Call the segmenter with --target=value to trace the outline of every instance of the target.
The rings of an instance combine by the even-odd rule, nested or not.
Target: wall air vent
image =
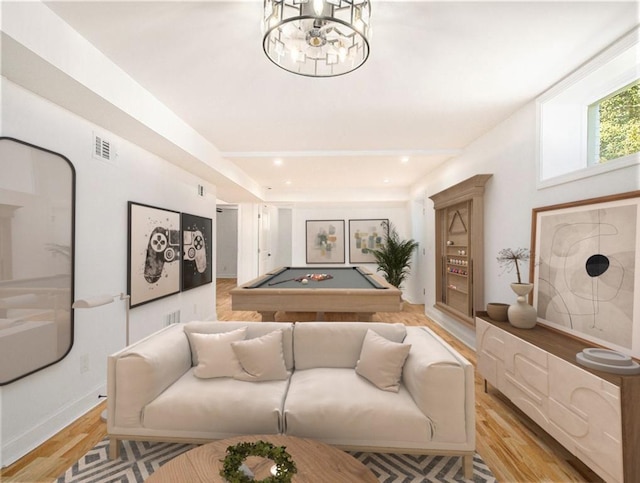
[[[115,152],[113,151],[111,142],[103,137],[94,133],[93,152],[93,157],[106,161],[113,161]]]

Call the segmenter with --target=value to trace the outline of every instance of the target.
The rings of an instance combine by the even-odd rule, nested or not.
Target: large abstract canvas
[[[534,302],[540,322],[602,345],[636,356],[640,355],[640,320],[636,288],[640,286],[636,268],[639,248],[638,229],[640,225],[640,191],[615,196],[537,209],[533,210],[534,278]]]
[[[180,276],[182,253],[182,238],[180,228],[180,212],[129,202],[129,237],[128,290],[131,297],[131,308],[164,297],[180,292]]]
[[[380,249],[383,245],[384,231],[382,224],[387,219],[362,219],[358,220],[349,220],[349,261],[351,264],[372,263],[377,263],[372,250]]]
[[[182,279],[182,290],[188,290],[206,284],[212,283],[212,219],[189,214],[182,213],[181,218],[181,223],[183,238]]]
[[[345,257],[344,220],[306,220],[306,260],[307,264],[320,264],[324,263],[331,264],[341,264],[345,263]]]

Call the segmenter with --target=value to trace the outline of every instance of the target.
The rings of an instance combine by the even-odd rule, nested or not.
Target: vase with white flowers
[[[510,272],[515,268],[517,277],[517,283],[511,283],[511,288],[517,295],[517,299],[516,303],[511,305],[508,310],[508,321],[515,327],[527,329],[532,328],[536,325],[537,319],[537,313],[534,307],[528,304],[526,298],[533,288],[533,283],[523,283],[519,263],[524,263],[530,260],[530,253],[528,249],[524,248],[511,249],[510,247],[499,251],[497,260],[503,271]]]

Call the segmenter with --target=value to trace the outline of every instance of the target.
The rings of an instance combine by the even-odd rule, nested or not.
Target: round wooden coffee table
[[[363,482],[377,483],[378,479],[374,475],[367,467],[347,453],[326,444],[308,439],[279,435],[250,435],[215,441],[195,448],[178,456],[161,467],[146,480],[147,483],[173,483],[180,482],[199,483],[222,482],[226,481],[219,475],[227,447],[243,442],[267,441],[278,446],[285,446],[297,466],[297,473],[293,478],[293,482],[322,482],[343,483]],[[273,463],[269,460],[250,456],[244,463],[254,472],[256,480],[266,478]]]

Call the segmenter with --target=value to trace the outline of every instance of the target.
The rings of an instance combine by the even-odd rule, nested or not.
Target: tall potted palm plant
[[[384,272],[385,279],[392,285],[399,288],[410,272],[411,264],[411,259],[413,252],[419,244],[413,239],[401,240],[393,224],[386,220],[382,224],[384,236],[384,240],[381,248],[371,250],[380,270]]]

